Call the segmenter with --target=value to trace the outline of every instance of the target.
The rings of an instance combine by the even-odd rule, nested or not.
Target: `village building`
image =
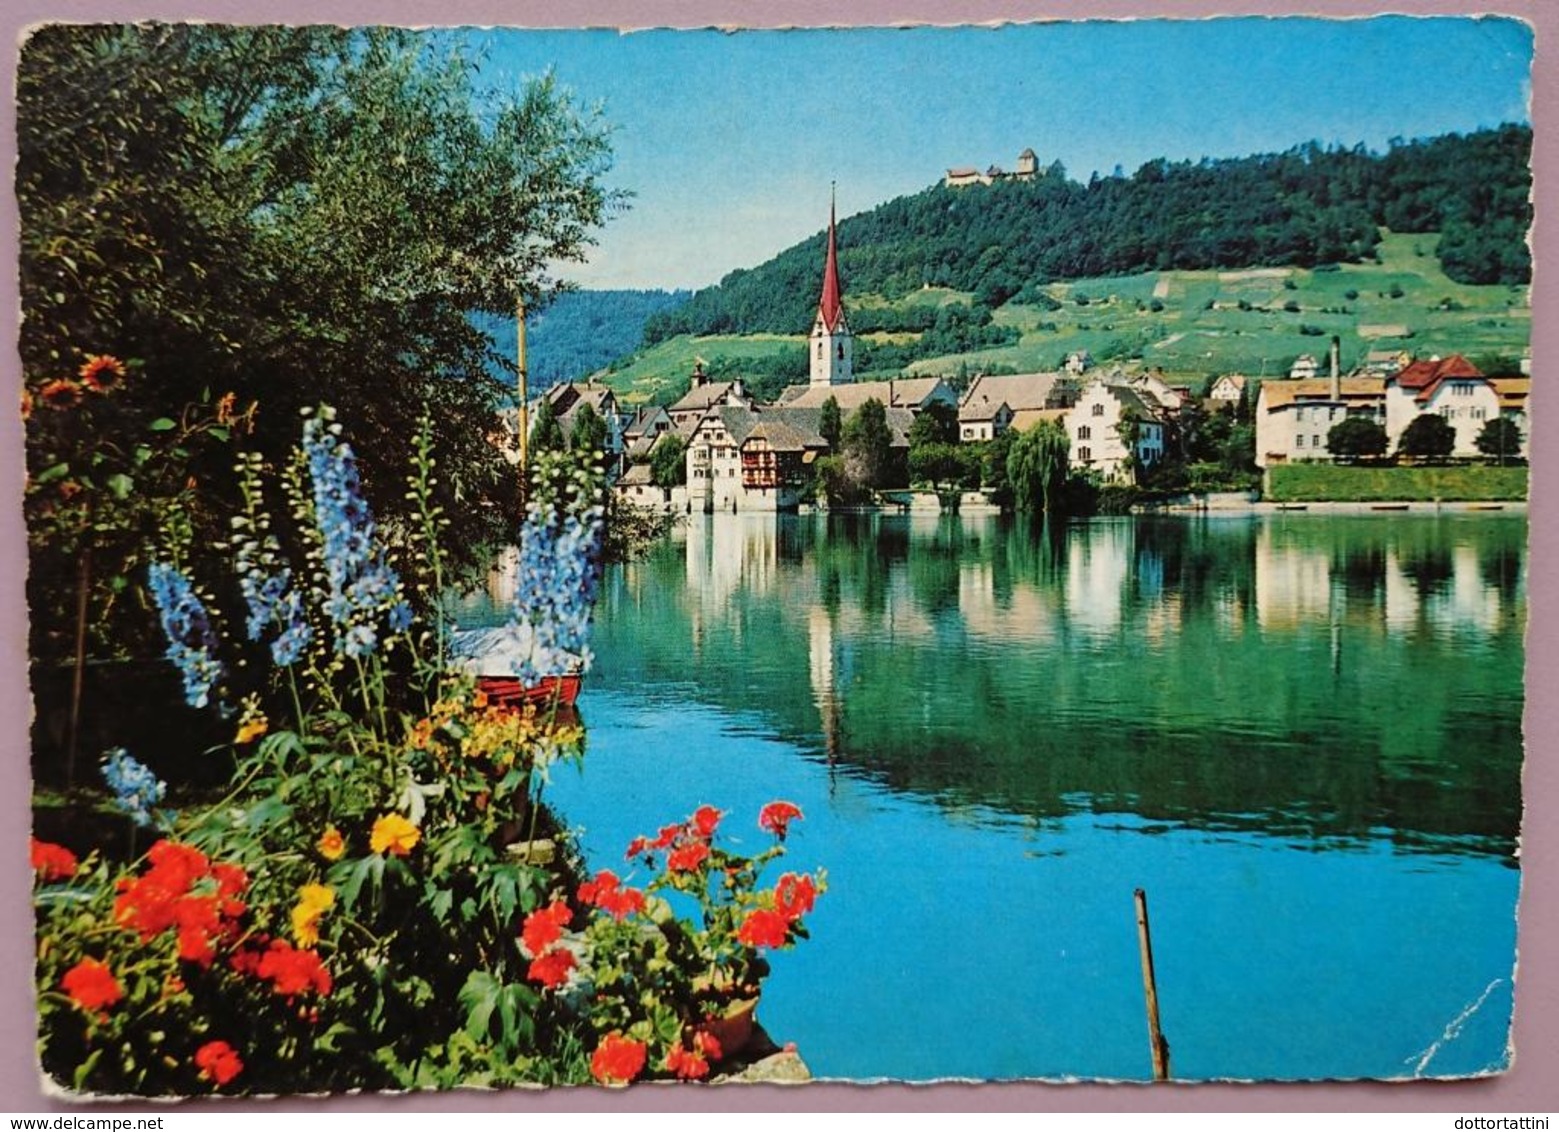
[[[1501,395],[1480,370],[1460,354],[1443,359],[1436,357],[1412,362],[1385,380],[1385,427],[1394,447],[1406,429],[1417,416],[1431,413],[1440,415],[1457,433],[1452,456],[1467,457],[1479,455],[1475,440],[1488,422],[1502,413]]]
[[[679,429],[694,426],[713,409],[727,405],[749,407],[752,403],[739,379],[728,381],[712,381],[704,374],[702,362],[696,362],[688,391],[667,409],[673,428]]]
[[[1517,426],[1521,439],[1519,455],[1523,458],[1529,456],[1529,426],[1527,414],[1527,406],[1531,385],[1531,377],[1494,377],[1488,379],[1499,397],[1501,416],[1511,420]]]
[[[1332,459],[1327,440],[1330,428],[1350,416],[1363,416],[1385,425],[1385,378],[1362,376],[1266,381],[1261,384],[1255,408],[1256,447],[1255,463],[1262,468],[1295,461]]]
[[[1295,380],[1308,380],[1316,377],[1319,372],[1318,362],[1313,354],[1304,354],[1296,358],[1289,370],[1289,378]]]
[[[1147,401],[1158,408],[1160,416],[1173,418],[1192,399],[1189,387],[1169,385],[1163,378],[1161,372],[1149,371],[1134,375],[1125,382],[1135,389]],[[1112,381],[1120,382],[1121,378],[1117,375]]]
[[[661,406],[646,406],[635,410],[623,427],[623,441],[625,454],[632,461],[642,461],[647,459],[650,451],[658,440],[673,429],[673,423],[667,410]]]
[[[830,398],[834,399],[845,417],[873,398],[890,410],[899,409],[917,415],[935,401],[956,409],[959,397],[942,378],[928,377],[883,380],[828,387],[792,386],[782,392],[779,403],[782,407],[812,409],[820,408]]]
[[[1127,384],[1095,380],[1084,388],[1076,404],[1066,411],[1064,420],[1070,444],[1070,464],[1076,469],[1097,474],[1106,481],[1120,481],[1129,478],[1131,461],[1141,468],[1152,465],[1163,458],[1165,450],[1165,425],[1159,408],[1138,390]],[[1136,443],[1129,452],[1121,427],[1129,420],[1136,421]]]
[[[1237,405],[1241,399],[1247,386],[1247,378],[1240,374],[1224,374],[1217,378],[1209,391],[1208,400],[1217,404]]]
[[[562,382],[551,387],[542,396],[548,403],[561,428],[565,438],[571,437],[582,410],[587,406],[606,424],[605,452],[610,456],[620,455],[624,449],[621,417],[615,393],[609,386],[598,382],[586,381],[582,382]],[[530,414],[533,423],[535,418],[534,408]]]
[[[960,441],[988,441],[1013,426],[1019,415],[1048,410],[1063,410],[1076,401],[1079,391],[1070,376],[1055,372],[1017,375],[979,376],[972,381],[960,402],[958,424]]]
[[[710,512],[773,512],[796,508],[810,465],[829,448],[819,431],[821,411],[780,407],[721,406],[707,414],[692,431],[686,454],[688,500],[692,510]]]

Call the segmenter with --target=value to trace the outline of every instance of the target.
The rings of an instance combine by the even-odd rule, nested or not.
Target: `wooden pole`
[[[1134,895],[1150,1042],[1155,1082],[1169,1080],[1169,1045],[1161,1030],[1146,899],[1144,889],[1137,888]]]
[[[520,459],[520,496],[522,519],[528,490],[528,438],[529,426],[525,304],[522,296],[516,300],[517,334],[517,372],[519,403],[518,408],[519,451]]]
[[[75,657],[70,708],[66,762],[66,789],[73,788],[84,690],[85,655],[91,575],[91,548],[84,548],[78,563],[77,618],[75,636]]]

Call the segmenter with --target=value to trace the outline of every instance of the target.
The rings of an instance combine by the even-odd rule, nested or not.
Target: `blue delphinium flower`
[[[114,793],[116,804],[140,826],[147,827],[153,824],[154,808],[162,802],[166,789],[166,783],[158,779],[150,769],[135,759],[123,748],[113,748],[105,753],[102,771],[106,783]]]
[[[600,507],[589,508],[581,515],[566,515],[560,520],[553,508],[532,505],[521,531],[518,581],[513,612],[508,629],[516,677],[532,686],[542,678],[574,670],[587,671],[593,659],[588,648],[591,615],[599,576],[598,564],[604,516]]]
[[[401,582],[377,542],[375,525],[362,492],[354,454],[349,445],[337,438],[325,412],[306,421],[303,432],[303,448],[312,485],[315,520],[321,539],[326,585],[323,606],[335,627],[334,647],[352,657],[368,656],[379,644],[375,625],[385,615],[392,630],[398,631],[410,625],[410,607],[402,600]]]
[[[165,564],[153,562],[148,569],[149,586],[160,613],[161,623],[169,644],[166,655],[179,669],[183,678],[186,702],[196,708],[206,706],[211,690],[224,676],[224,668],[216,656],[218,641],[207,612],[188,579],[178,570]]]

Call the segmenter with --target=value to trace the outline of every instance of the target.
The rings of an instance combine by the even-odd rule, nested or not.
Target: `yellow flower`
[[[421,838],[420,830],[400,814],[391,813],[377,819],[371,831],[370,848],[374,853],[383,854],[387,851],[394,856],[406,856]]]
[[[238,729],[235,739],[235,744],[244,745],[262,737],[268,731],[268,720],[262,715],[255,718],[244,721]]]
[[[334,905],[335,895],[333,889],[323,885],[311,883],[302,886],[299,891],[299,901],[292,910],[291,919],[294,937],[299,945],[306,948],[314,946],[319,940],[319,922],[325,911]]]
[[[315,845],[317,850],[326,860],[335,861],[341,858],[345,851],[345,841],[339,830],[332,825],[327,827]]]

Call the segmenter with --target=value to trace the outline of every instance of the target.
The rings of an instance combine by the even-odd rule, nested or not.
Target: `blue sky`
[[[1129,173],[1148,159],[1246,155],[1315,140],[1381,149],[1393,137],[1414,138],[1529,119],[1532,37],[1528,26],[1511,19],[1389,17],[1347,20],[1255,18],[1055,23],[990,27],[765,31],[471,31],[487,54],[479,80],[502,90],[549,69],[584,104],[600,104],[615,133],[611,186],[635,193],[631,209],[604,228],[591,263],[561,272],[586,287],[699,287],[735,268],[757,264],[826,224],[830,181],[837,181],[841,218],[936,182],[948,166],[1012,164],[1022,148],[1033,147],[1043,165],[1059,159],[1076,180],[1121,166]]]

